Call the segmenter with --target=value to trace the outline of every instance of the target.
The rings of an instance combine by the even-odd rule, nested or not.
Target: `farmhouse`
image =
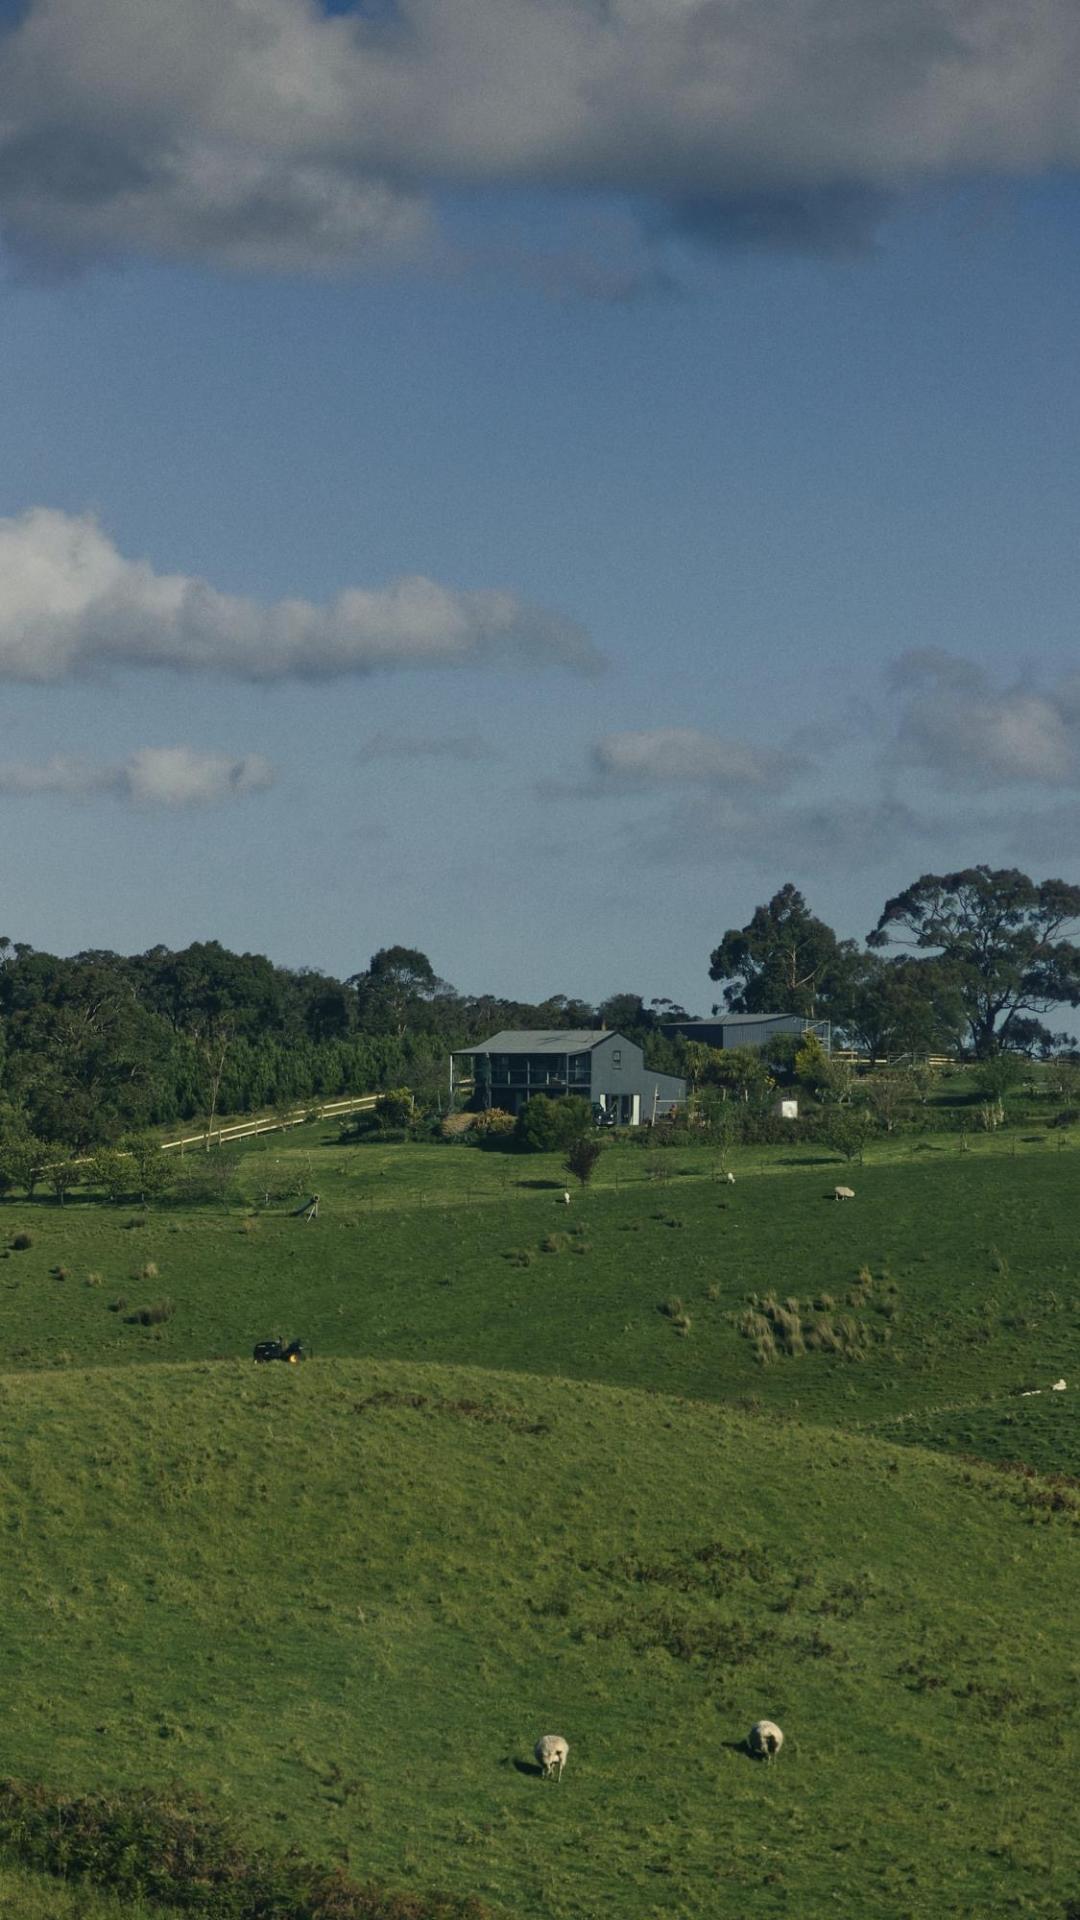
[[[637,1125],[665,1115],[686,1100],[685,1080],[646,1068],[641,1047],[607,1028],[584,1030],[507,1030],[455,1056],[473,1076],[476,1105],[516,1114],[534,1093],[554,1098],[575,1094],[589,1100],[596,1112],[619,1124]]]
[[[689,1018],[662,1022],[663,1032],[721,1049],[765,1047],[779,1033],[790,1033],[800,1036],[811,1031],[817,1036],[826,1052],[831,1051],[831,1024],[828,1020],[811,1018],[791,1013],[735,1013],[724,1011],[706,1019]]]

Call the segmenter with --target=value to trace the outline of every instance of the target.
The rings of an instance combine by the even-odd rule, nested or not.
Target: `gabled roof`
[[[609,1029],[568,1030],[506,1030],[477,1045],[456,1050],[465,1054],[492,1053],[562,1054],[589,1051],[601,1043],[614,1037],[623,1038]]]

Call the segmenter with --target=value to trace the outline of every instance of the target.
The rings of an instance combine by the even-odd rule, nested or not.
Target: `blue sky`
[[[328,17],[302,0],[110,0],[0,9],[0,325],[0,802],[7,934],[58,951],[209,939],[346,974],[390,942],[419,945],[457,986],[515,994],[668,994],[706,1011],[710,948],[789,878],[842,933],[861,935],[915,875],[980,861],[1080,879],[1080,682],[1074,637],[1079,590],[1080,29],[1058,0],[850,2],[781,1],[771,15],[696,1],[416,0]]]

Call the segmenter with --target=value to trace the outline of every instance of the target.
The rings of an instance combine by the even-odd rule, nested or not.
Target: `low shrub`
[[[247,1845],[205,1801],[181,1788],[168,1796],[147,1789],[74,1795],[40,1784],[8,1779],[0,1783],[0,1846],[25,1865],[67,1879],[87,1879],[128,1900],[149,1901],[212,1920],[343,1920],[494,1920],[493,1910],[474,1898],[437,1892],[400,1894],[371,1882],[362,1886],[339,1868],[322,1868],[294,1852],[284,1857]]]
[[[33,1244],[33,1237],[28,1231],[19,1231],[11,1239],[11,1248],[17,1251],[28,1250]]]

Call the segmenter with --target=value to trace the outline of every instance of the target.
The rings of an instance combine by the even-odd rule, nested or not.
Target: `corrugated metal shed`
[[[831,1023],[827,1020],[816,1020],[802,1015],[787,1013],[742,1013],[724,1012],[709,1018],[666,1021],[661,1024],[664,1032],[720,1048],[764,1046],[779,1033],[802,1034],[807,1031],[815,1031],[828,1052],[831,1045]]]

